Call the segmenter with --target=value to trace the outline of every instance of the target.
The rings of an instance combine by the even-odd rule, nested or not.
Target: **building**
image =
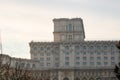
[[[54,33],[53,31],[54,37],[54,42],[35,42],[33,41],[29,43],[30,47],[31,60],[24,59],[20,59],[20,60],[16,58],[11,58],[12,65],[10,66],[15,67],[16,63],[17,64],[23,65],[25,68],[26,69],[37,71],[39,71],[39,73],[40,79],[38,80],[117,80],[113,71],[114,68],[116,63],[118,63],[120,60],[120,56],[119,51],[116,47],[116,43],[117,45],[118,41],[85,41],[85,33],[83,24],[83,20],[80,18],[74,18],[70,19],[66,18],[61,18],[57,19],[53,19],[54,25]]]
[[[111,80],[115,80],[115,77],[113,71],[115,64],[119,62],[120,58],[118,49],[116,47],[116,43],[117,45],[118,41],[85,41],[85,33],[83,24],[83,20],[80,18],[74,18],[70,19],[66,18],[62,18],[58,19],[53,19],[54,25],[54,33],[53,31],[54,37],[54,42],[30,42],[30,47],[31,59],[39,61],[40,63],[39,67],[41,67],[41,69],[49,69],[56,70],[57,72],[57,78],[53,79],[56,80],[98,80],[106,80],[110,79]]]

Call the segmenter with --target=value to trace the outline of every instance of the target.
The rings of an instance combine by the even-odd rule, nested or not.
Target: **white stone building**
[[[101,80],[106,79],[115,80],[113,71],[115,64],[119,62],[120,60],[120,56],[119,51],[116,47],[116,43],[117,45],[118,41],[85,41],[85,34],[84,29],[83,22],[81,18],[74,18],[70,19],[66,18],[61,18],[59,19],[53,19],[54,25],[54,30],[53,35],[54,33],[54,42],[30,42],[30,48],[31,58],[32,60],[36,60],[40,62],[39,64],[39,68],[42,69],[49,69],[56,70],[58,73],[58,75],[56,79],[61,80],[94,80],[99,79]]]
[[[23,59],[11,58],[12,60],[12,64],[13,68],[16,64],[20,64],[24,66],[26,70],[27,69],[38,70],[41,72],[37,75],[40,75],[41,79],[39,80],[117,80],[113,71],[115,64],[117,64],[120,60],[120,55],[119,51],[116,47],[116,43],[117,45],[118,41],[85,41],[85,33],[83,24],[83,20],[80,18],[74,18],[70,19],[66,18],[61,18],[59,19],[53,19],[54,25],[54,30],[53,35],[54,33],[54,42],[35,42],[33,41],[29,43],[30,47],[31,60]],[[45,77],[43,76],[47,76],[47,78]]]

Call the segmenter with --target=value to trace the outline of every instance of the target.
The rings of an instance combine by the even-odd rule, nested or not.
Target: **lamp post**
[[[115,67],[114,71],[116,75],[116,77],[120,80],[120,61],[117,66],[116,64]],[[119,60],[120,58],[120,40],[119,42],[116,46],[119,50]]]

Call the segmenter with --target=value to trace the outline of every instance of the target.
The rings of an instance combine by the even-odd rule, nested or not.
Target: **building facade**
[[[117,64],[120,60],[120,56],[119,51],[116,47],[116,43],[117,45],[118,41],[88,41],[84,40],[85,38],[85,33],[83,24],[83,20],[80,18],[74,18],[70,19],[66,18],[61,18],[57,19],[53,19],[54,27],[54,33],[53,31],[54,37],[54,42],[35,42],[33,41],[29,43],[30,47],[31,60],[26,59],[22,59],[14,58],[7,56],[4,61],[6,62],[11,60],[11,65],[13,68],[17,64],[23,65],[24,69],[33,70],[38,72],[39,79],[37,80],[117,80],[113,71],[115,64]]]
[[[31,58],[32,60],[36,60],[40,62],[39,64],[39,68],[44,69],[52,69],[57,71],[57,78],[54,79],[57,80],[98,80],[114,80],[116,79],[114,75],[113,71],[115,64],[119,62],[120,58],[119,54],[119,50],[116,47],[116,43],[117,45],[118,41],[85,41],[85,34],[84,30],[83,21],[81,18],[74,18],[70,19],[66,18],[61,18],[59,19],[53,19],[54,25],[54,33],[53,31],[54,37],[54,42],[30,42],[30,48]]]

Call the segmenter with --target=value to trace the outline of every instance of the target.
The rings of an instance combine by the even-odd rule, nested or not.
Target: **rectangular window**
[[[44,63],[40,63],[40,66],[44,66]]]
[[[80,62],[76,62],[76,65],[80,65]]]
[[[83,55],[86,55],[86,52],[83,52]]]
[[[70,62],[65,62],[65,66],[66,64],[68,67],[69,63]]]
[[[44,61],[44,58],[40,58],[40,61]]]
[[[83,62],[83,65],[86,65],[86,62]]]
[[[101,65],[101,62],[97,62],[97,65]]]
[[[90,57],[90,61],[94,61],[94,57]]]
[[[115,60],[115,57],[111,57],[111,60]]]
[[[81,53],[78,52],[74,52],[78,55]]]
[[[97,55],[100,55],[102,53],[98,52],[97,51]]]
[[[47,57],[47,61],[50,61],[50,57]]]
[[[104,62],[104,65],[107,65],[108,63],[109,62]]]
[[[69,60],[69,57],[65,57],[65,60]]]
[[[108,52],[104,51],[104,55],[107,55],[107,53]]]
[[[80,60],[80,57],[76,57],[76,60]]]
[[[50,56],[50,53],[47,53],[47,56]]]
[[[44,53],[40,53],[40,56],[44,56]]]
[[[83,61],[86,61],[86,57],[83,57]]]
[[[94,65],[94,62],[90,62],[90,65]]]
[[[108,57],[104,57],[104,60],[108,60]]]
[[[71,40],[72,40],[72,35],[68,35],[68,39]]]
[[[47,66],[50,66],[50,63],[47,63]]]
[[[115,65],[115,62],[111,62],[111,65]]]
[[[66,55],[69,55],[69,52],[66,52]]]
[[[97,60],[101,60],[101,57],[97,57]]]

